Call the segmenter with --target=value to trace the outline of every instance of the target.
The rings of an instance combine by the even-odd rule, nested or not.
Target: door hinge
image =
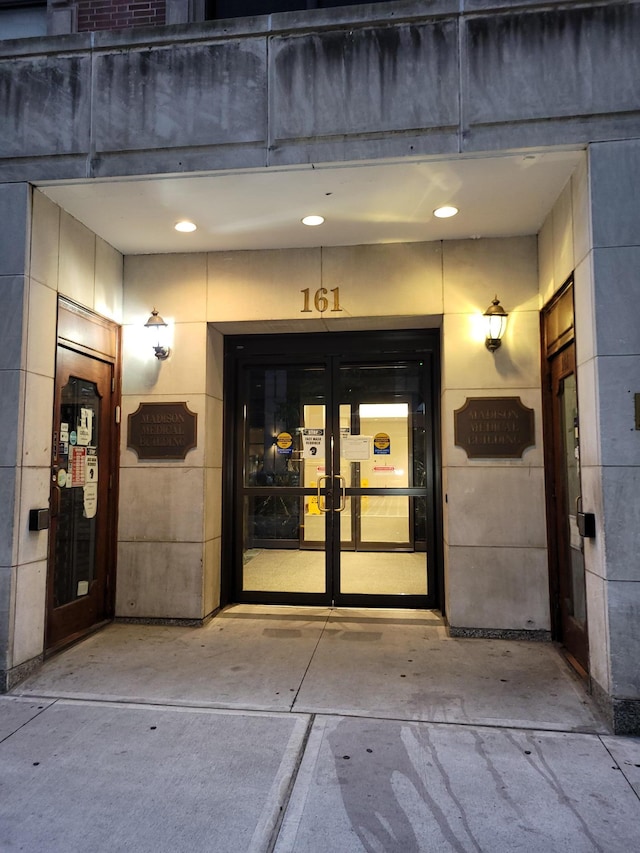
[[[118,404],[118,406],[116,406],[114,411],[115,417],[115,422],[116,424],[120,424],[121,420],[121,408]]]
[[[111,381],[111,392],[114,393],[115,393],[115,389],[116,385],[115,376],[112,376]]]

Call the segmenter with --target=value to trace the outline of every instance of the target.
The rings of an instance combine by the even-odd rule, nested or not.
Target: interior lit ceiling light
[[[194,232],[197,228],[196,224],[190,221],[186,220],[182,220],[175,224],[175,230],[183,233],[187,233]]]
[[[449,218],[455,216],[459,212],[457,208],[450,205],[446,205],[433,210],[434,215],[438,218]]]
[[[323,216],[317,215],[308,215],[301,220],[304,225],[311,226],[317,226],[323,224],[325,220]]]

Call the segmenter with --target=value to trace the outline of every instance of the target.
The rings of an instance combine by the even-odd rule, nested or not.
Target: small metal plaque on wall
[[[137,453],[139,460],[158,459],[185,459],[187,453],[197,445],[197,414],[190,411],[185,402],[173,402],[171,403],[141,403],[136,411],[128,416],[128,447]]]
[[[454,428],[455,444],[463,448],[469,458],[520,458],[527,447],[535,445],[534,411],[523,404],[519,397],[485,397],[481,398],[468,398],[463,406],[454,412]]]

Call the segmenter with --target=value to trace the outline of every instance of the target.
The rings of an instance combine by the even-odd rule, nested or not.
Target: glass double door
[[[249,359],[238,367],[239,408],[236,459],[236,552],[236,601],[420,607],[434,606],[433,437],[430,397],[430,366],[425,358],[349,360],[334,355],[319,361]]]

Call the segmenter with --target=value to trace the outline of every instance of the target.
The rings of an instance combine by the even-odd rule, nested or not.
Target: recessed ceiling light
[[[455,216],[459,212],[457,208],[450,205],[446,205],[433,210],[434,215],[438,218],[449,218]]]
[[[186,220],[182,220],[175,224],[175,230],[184,233],[189,233],[195,231],[197,228],[196,224],[190,221]]]
[[[324,223],[324,217],[317,215],[308,215],[301,220],[304,225],[311,226],[316,226],[320,225]]]

